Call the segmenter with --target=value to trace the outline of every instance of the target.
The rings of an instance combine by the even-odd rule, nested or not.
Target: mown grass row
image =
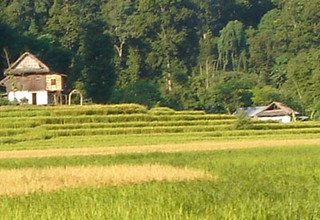
[[[138,114],[125,114],[121,115],[94,115],[90,116],[86,115],[74,116],[41,116],[33,118],[27,117],[4,118],[0,119],[0,123],[4,124],[21,122],[28,121],[37,122],[43,124],[59,124],[80,123],[110,123],[121,122],[144,121],[150,122],[155,121],[177,121],[186,120],[190,121],[201,120],[221,120],[236,119],[232,116],[228,115],[184,115],[180,114],[176,115],[160,115]]]
[[[189,126],[219,126],[224,125],[226,126],[234,124],[234,120],[196,120],[190,121],[186,120],[182,120],[180,121],[150,121],[152,122],[144,121],[123,122],[113,123],[89,123],[77,124],[73,123],[67,124],[45,124],[40,127],[42,127],[47,130],[67,129],[68,130],[81,129],[104,128],[129,128],[140,127],[138,128],[147,127],[166,127]]]
[[[299,134],[320,134],[320,128],[309,128],[297,129],[275,130],[233,130],[228,126],[194,126],[172,127],[146,127],[140,128],[136,127],[132,128],[117,128],[95,129],[86,129],[64,130],[53,130],[49,132],[43,132],[43,138],[47,138],[67,136],[81,136],[104,135],[113,135],[136,134],[155,134],[176,133],[211,132],[211,137],[219,137],[242,136],[250,136],[267,135],[288,134],[292,135]]]
[[[62,118],[44,118],[30,119],[8,122],[4,123],[0,123],[0,132],[4,132],[9,129],[16,129],[19,134],[19,130],[27,131],[27,128],[34,129],[32,128],[40,127],[46,130],[63,130],[88,129],[111,128],[132,128],[139,127],[137,128],[148,127],[183,127],[187,126],[204,127],[217,126],[217,129],[222,130],[227,130],[234,129],[233,126],[236,121],[235,119],[227,119],[217,120],[215,115],[212,120],[199,118],[199,119],[191,118],[194,120],[185,120],[186,117],[181,117],[182,120],[168,120],[170,117],[161,118],[157,117],[145,117],[142,115],[132,115],[128,116],[124,115],[124,116],[91,117],[87,116]],[[285,129],[320,128],[320,123],[314,122],[301,122],[284,124],[282,123],[274,123],[255,121],[249,127],[249,129],[256,130],[281,130]],[[174,119],[178,119],[175,116]]]
[[[107,146],[106,142],[110,142],[120,146],[127,143],[126,138],[136,136],[139,144],[148,144],[150,136],[153,139],[152,144],[156,144],[161,143],[158,138],[161,136],[170,140],[170,136],[179,134],[184,135],[179,138],[174,138],[173,141],[182,142],[185,140],[212,140],[220,138],[228,139],[233,138],[243,139],[244,137],[253,138],[265,137],[301,138],[309,136],[316,137],[320,132],[320,128],[314,128],[275,130],[234,130],[223,125],[220,128],[216,126],[193,126],[171,127],[144,127],[140,128],[136,127],[132,128],[107,128],[97,129],[51,130],[47,130],[39,128],[30,132],[21,133],[16,135],[0,137],[0,142],[2,145],[9,144],[13,146],[2,147],[2,149],[13,148],[23,148],[25,142],[30,142],[29,146],[36,146],[39,141],[46,141],[40,144],[55,147],[70,147],[67,145],[78,147],[86,147],[93,144],[89,143],[100,136],[105,137],[101,139],[102,146]],[[64,137],[68,138],[73,137],[77,137],[72,141],[74,139],[57,140],[57,138],[61,138]],[[79,137],[86,138],[84,139],[79,139]],[[19,143],[23,144],[20,147]],[[118,140],[115,143],[114,140]],[[49,143],[48,141],[52,139]]]
[[[47,132],[44,132],[39,135],[18,135],[11,137],[0,137],[0,151],[11,150],[22,150],[45,149],[77,148],[115,147],[132,146],[159,145],[165,144],[198,143],[205,141],[206,142],[210,141],[217,143],[227,141],[246,140],[244,141],[259,140],[264,141],[265,139],[272,140],[297,140],[306,139],[307,143],[310,140],[319,138],[319,133],[295,134],[284,134],[279,132],[272,134],[249,135],[245,136],[241,135],[225,136],[217,136],[211,132],[201,132],[179,133],[162,133],[144,134],[102,135],[80,136],[63,136],[52,138],[46,136]]]
[[[315,134],[320,133],[320,123],[314,122],[301,122],[286,124],[271,122],[254,121],[244,130],[239,130],[235,127],[236,119],[234,116],[230,115],[205,114],[201,111],[185,111],[179,112],[166,108],[154,108],[147,112],[145,107],[137,105],[115,105],[113,106],[89,106],[49,107],[13,108],[11,113],[8,109],[0,109],[0,115],[7,115],[7,117],[0,117],[0,144],[15,144],[20,142],[44,140],[61,137],[86,136],[86,137],[102,135],[137,135],[144,134],[148,135],[152,134],[205,133],[210,133],[211,137],[231,137],[274,135],[287,134],[285,135]],[[25,112],[37,113],[51,111],[52,116],[42,116],[36,115],[32,117],[25,116]],[[116,114],[105,114],[106,111]],[[118,113],[123,111],[123,115]],[[18,117],[19,113],[23,116]],[[79,111],[83,113],[78,115]],[[9,116],[13,114],[15,117]]]
[[[235,120],[194,120],[192,121],[183,120],[179,121],[153,121],[149,122],[143,121],[123,122],[116,123],[88,123],[78,124],[74,123],[66,124],[45,124],[41,126],[43,128],[47,130],[55,130],[59,129],[72,130],[76,129],[109,128],[129,128],[140,127],[138,128],[147,127],[161,127],[196,126],[200,127],[201,126],[216,126],[220,130],[227,130],[234,129]],[[255,130],[271,130],[276,129],[280,130],[285,129],[290,129],[313,128],[320,128],[320,123],[316,123],[310,122],[312,123],[304,122],[301,123],[283,124],[268,123],[256,121],[248,129]]]
[[[76,106],[51,106],[45,107],[29,106],[7,107],[0,107],[0,118],[21,117],[28,117],[51,116],[68,116],[91,115],[101,115],[124,114],[138,114],[147,113],[147,108],[143,106],[135,104],[124,104],[120,105],[102,105]]]
[[[160,107],[154,108],[148,111],[146,107],[140,105],[134,104],[122,104],[120,105],[102,105],[76,106],[54,106],[42,107],[30,106],[8,107],[0,107],[0,118],[21,117],[28,117],[51,116],[69,116],[92,115],[106,115],[129,114],[143,114],[147,113],[153,115],[203,115],[206,113],[203,111],[175,111],[171,109],[167,108]]]

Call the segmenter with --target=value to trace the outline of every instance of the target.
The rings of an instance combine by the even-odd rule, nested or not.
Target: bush
[[[150,107],[155,105],[160,99],[160,94],[156,85],[150,81],[144,80],[140,80],[136,82],[127,86],[127,87],[113,90],[113,94],[111,100],[112,103],[135,103],[146,106]]]
[[[173,109],[166,107],[155,107],[151,109],[150,108],[149,113],[156,115],[171,115],[175,114],[175,111]]]
[[[9,105],[10,103],[8,99],[1,97],[0,98],[0,106]]]
[[[244,111],[240,111],[236,116],[237,119],[234,124],[234,129],[242,130],[246,129],[250,129],[252,127],[252,123],[251,119]]]
[[[315,106],[313,110],[311,115],[311,119],[316,120],[320,120],[320,102],[318,102]]]

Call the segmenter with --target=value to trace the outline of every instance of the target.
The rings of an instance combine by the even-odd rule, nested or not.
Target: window
[[[56,79],[51,79],[51,86],[55,86],[56,84]]]

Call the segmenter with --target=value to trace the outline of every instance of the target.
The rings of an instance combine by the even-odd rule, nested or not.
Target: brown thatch
[[[46,65],[35,56],[32,54],[28,52],[27,52],[22,55],[6,70],[5,70],[4,74],[5,76],[11,74],[15,75],[32,74],[45,74],[50,73],[50,70],[48,66]],[[36,61],[39,66],[38,68],[17,68],[22,61],[28,57],[32,59],[32,60]]]
[[[299,115],[299,112],[294,111],[294,110],[282,103],[278,102],[273,102],[262,111],[255,115],[258,117],[265,117],[280,116],[284,116],[288,115],[290,116],[294,114],[295,115]]]
[[[0,86],[5,86],[6,82],[10,79],[9,78],[7,75],[5,78],[0,81]]]
[[[20,69],[6,70],[5,75],[12,74],[16,76],[16,75],[20,75],[35,74],[46,74],[50,73],[50,71],[43,69],[35,69],[28,68],[24,69]]]

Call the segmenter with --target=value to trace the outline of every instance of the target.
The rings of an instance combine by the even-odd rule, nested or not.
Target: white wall
[[[9,101],[14,101],[16,99],[19,103],[20,101],[20,100],[24,98],[28,99],[28,103],[31,104],[32,104],[32,93],[31,93],[27,91],[20,91],[12,92],[13,91],[9,92],[8,97]]]
[[[38,91],[37,94],[37,105],[47,105],[48,103],[48,95],[47,91]]]
[[[16,99],[19,103],[20,101],[20,100],[24,98],[28,99],[28,104],[32,104],[32,94],[35,93],[37,94],[37,105],[47,105],[48,103],[48,95],[47,91],[39,91],[35,92],[25,91],[18,91],[14,92],[9,92],[8,97],[9,101],[13,101]]]
[[[291,121],[291,117],[289,116],[279,116],[275,117],[258,117],[258,120],[263,121],[276,121],[284,123],[290,123]]]

